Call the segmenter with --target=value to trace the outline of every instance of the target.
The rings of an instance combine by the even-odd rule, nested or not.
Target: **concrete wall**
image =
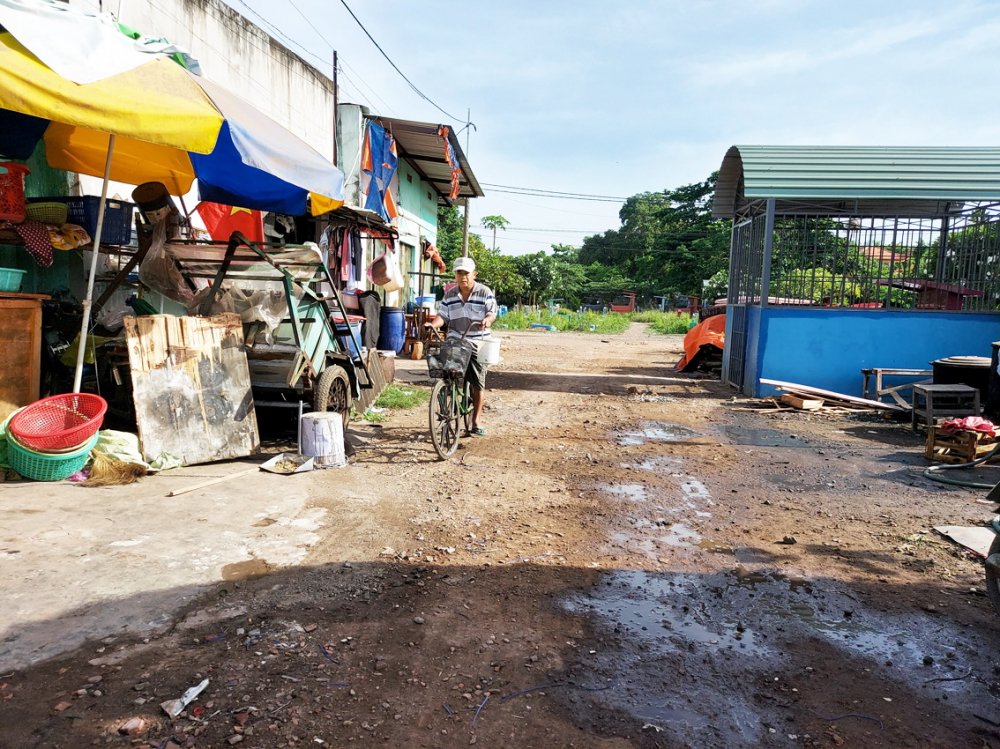
[[[927,311],[899,311],[769,308],[748,310],[747,391],[758,397],[775,393],[775,388],[759,385],[760,378],[781,380],[819,387],[850,395],[862,395],[862,368],[928,368],[929,361],[948,356],[991,356],[991,342],[1000,340],[1000,314]]]
[[[328,159],[333,159],[333,91],[330,76],[333,61],[321,72],[220,0],[108,0],[104,1],[104,10],[114,12],[120,22],[146,35],[165,38],[188,49],[198,60],[206,77],[245,99],[290,131],[297,135]],[[98,0],[70,0],[71,5],[97,12]]]

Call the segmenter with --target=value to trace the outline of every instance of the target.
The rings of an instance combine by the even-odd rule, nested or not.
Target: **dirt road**
[[[503,363],[491,374],[486,436],[465,439],[453,462],[437,462],[426,437],[426,410],[400,414],[369,433],[352,467],[290,478],[270,476],[197,494],[184,518],[165,513],[111,555],[97,576],[68,541],[21,569],[15,555],[58,498],[61,527],[92,522],[82,489],[21,490],[0,493],[0,562],[8,574],[0,589],[12,604],[0,664],[0,747],[254,747],[357,746],[424,747],[1000,747],[998,620],[985,599],[981,564],[931,532],[932,525],[981,523],[993,509],[975,503],[980,494],[948,489],[922,480],[922,442],[903,425],[878,418],[735,412],[728,387],[672,374],[681,338],[652,336],[635,324],[622,336],[549,333],[507,333]],[[97,495],[99,502],[151,508],[185,479],[163,475]],[[207,678],[209,686],[173,721],[158,706]],[[423,363],[399,361],[402,379],[425,383]],[[132,525],[148,522],[146,513],[132,513]]]

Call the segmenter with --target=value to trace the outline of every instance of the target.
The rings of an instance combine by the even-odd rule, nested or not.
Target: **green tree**
[[[505,230],[510,223],[506,218],[500,215],[492,215],[483,217],[482,224],[485,228],[493,230],[493,240],[492,249],[496,250],[496,233],[498,228],[501,230]]]
[[[529,303],[534,305],[549,292],[554,278],[553,267],[553,260],[543,252],[529,255],[522,255],[514,258],[514,265],[524,281],[524,292],[529,298]]]

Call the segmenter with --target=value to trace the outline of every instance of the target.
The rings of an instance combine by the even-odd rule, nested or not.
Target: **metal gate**
[[[745,382],[745,372],[748,324],[747,308],[761,304],[761,287],[767,223],[767,215],[761,214],[733,225],[730,258],[729,282],[727,314],[730,318],[727,328],[725,381],[742,390]]]

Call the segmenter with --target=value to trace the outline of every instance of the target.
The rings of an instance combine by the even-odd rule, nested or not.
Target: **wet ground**
[[[353,467],[305,477],[280,503],[280,486],[249,484],[199,501],[207,507],[225,507],[248,540],[249,556],[228,551],[234,540],[199,539],[196,575],[165,568],[184,545],[185,522],[145,530],[113,554],[128,554],[127,591],[88,577],[65,542],[45,553],[63,554],[59,575],[35,574],[32,580],[50,611],[60,588],[86,592],[59,613],[33,615],[29,596],[19,594],[0,659],[0,746],[1000,747],[998,619],[985,598],[981,562],[934,534],[932,525],[984,523],[995,509],[975,502],[982,494],[926,482],[921,439],[902,424],[875,416],[770,415],[732,411],[732,392],[721,385],[672,375],[680,339],[646,336],[636,325],[613,345],[583,334],[511,334],[505,344],[505,361],[492,374],[487,438],[466,438],[453,463],[435,461],[425,437],[422,411],[369,428]],[[48,517],[49,496],[0,493],[0,553],[53,520],[72,527],[68,498]],[[176,719],[168,719],[158,705],[208,678],[208,688]],[[302,529],[309,536],[295,552],[267,544],[275,529]],[[130,491],[158,497],[170,477],[147,479]],[[420,363],[396,362],[404,379],[426,382]],[[272,510],[241,513],[266,486]],[[78,647],[75,620],[101,635]],[[52,635],[35,653],[36,664],[18,644]],[[8,580],[32,573],[7,557]],[[143,547],[173,551],[140,559]],[[35,557],[51,570],[60,557]]]

